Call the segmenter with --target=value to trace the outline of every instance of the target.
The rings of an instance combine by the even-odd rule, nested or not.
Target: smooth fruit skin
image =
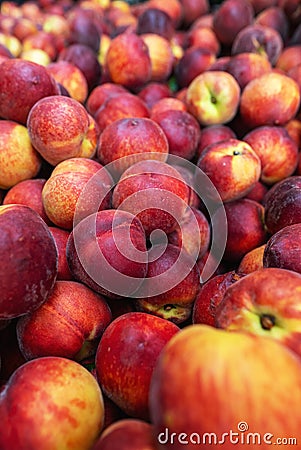
[[[178,326],[164,319],[145,313],[133,312],[124,314],[113,321],[107,328],[101,338],[96,355],[96,364],[97,378],[104,393],[111,399],[127,414],[140,419],[149,420],[148,399],[150,379],[158,357],[163,348],[173,335],[179,331]]]
[[[299,437],[301,422],[300,412],[301,390],[301,362],[291,351],[273,340],[238,332],[228,332],[205,325],[191,325],[183,329],[169,341],[163,350],[155,367],[151,382],[149,402],[152,422],[159,442],[166,445],[162,448],[179,450],[183,448],[181,441],[186,441],[185,449],[208,449],[211,436],[211,446],[214,440],[227,450],[236,449],[243,450],[245,446],[241,439],[253,439],[248,433],[257,433],[261,439],[260,443],[251,441],[250,449],[268,449],[270,444],[264,444],[264,438],[271,443],[275,442],[277,437]],[[244,433],[239,431],[242,422],[249,429]],[[292,396],[292,385],[295,391]],[[200,444],[196,439],[200,436]],[[232,444],[230,435],[232,431]]]
[[[1,205],[0,210],[0,232],[1,236],[0,245],[1,264],[0,279],[0,288],[1,292],[0,303],[0,319],[13,318],[30,312],[36,309],[46,300],[54,285],[57,274],[58,255],[54,240],[46,224],[35,211],[25,205]]]
[[[118,420],[113,423],[104,430],[92,450],[157,450],[155,438],[153,434],[153,425],[147,422],[139,419],[126,418],[121,420]]]
[[[0,449],[5,450],[89,450],[96,440],[103,425],[104,411],[102,394],[94,377],[84,367],[73,361],[57,357],[46,357],[36,359],[24,364],[15,371],[0,395],[1,428],[0,439]]]
[[[270,268],[259,269],[245,276],[232,286],[228,288],[221,302],[217,308],[215,318],[215,326],[232,331],[242,331],[271,338],[287,346],[291,349],[299,356],[301,355],[301,314],[300,310],[301,288],[301,275],[296,272],[280,268]]]
[[[59,94],[58,86],[45,67],[35,63],[17,58],[5,60],[2,66],[1,64],[0,85],[1,98],[0,115],[2,118],[15,121],[25,125],[30,110],[37,101],[44,97],[55,95]]]

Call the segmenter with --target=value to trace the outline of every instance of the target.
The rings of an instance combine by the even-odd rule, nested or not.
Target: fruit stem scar
[[[275,318],[273,315],[267,314],[263,314],[260,318],[260,322],[263,329],[268,330],[270,330],[275,324]]]
[[[238,150],[234,150],[233,153],[234,156],[240,155],[242,153]]]

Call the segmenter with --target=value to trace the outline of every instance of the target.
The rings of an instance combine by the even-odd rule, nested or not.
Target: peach
[[[301,273],[300,252],[301,245],[300,236],[301,223],[296,223],[298,224],[289,225],[281,229],[270,237],[266,245],[263,256],[263,267],[276,267],[290,270]]]
[[[244,0],[225,0],[213,14],[213,29],[221,43],[227,46],[231,46],[235,38],[240,31],[253,22],[254,12],[252,7],[248,1]]]
[[[190,319],[193,304],[200,287],[200,274],[195,257],[192,257],[185,249],[171,244],[166,245],[154,244],[151,250],[149,259],[147,277],[137,295],[136,306],[138,310],[169,320],[177,324],[181,324]]]
[[[278,126],[261,126],[251,130],[248,134],[243,137],[243,140],[249,144],[261,160],[261,174],[260,178],[263,183],[270,185],[290,176],[295,172],[298,162],[298,148],[296,144],[290,136],[284,127]]]
[[[279,32],[275,29],[268,26],[264,26],[259,24],[254,23],[245,27],[238,33],[233,42],[231,49],[231,54],[234,55],[241,53],[251,52],[263,55],[268,59],[272,66],[274,66],[282,51],[284,46],[282,38]]]
[[[172,110],[187,111],[187,107],[184,101],[181,100],[177,98],[171,97],[167,97],[156,101],[151,107],[150,112],[150,117],[154,116],[159,113],[166,111]]]
[[[37,212],[47,225],[50,225],[51,223],[45,211],[42,200],[42,191],[44,186],[46,182],[46,179],[36,178],[22,181],[18,183],[9,190],[6,194],[3,201],[3,205],[14,204],[20,204],[28,206]]]
[[[153,369],[161,351],[166,344],[179,330],[178,326],[169,321],[149,314],[138,312],[133,312],[122,315],[110,323],[104,332],[100,340],[96,355],[96,366],[97,378],[103,392],[111,399],[127,414],[133,417],[145,420],[149,420],[148,402],[149,386]]]
[[[283,125],[295,117],[300,105],[300,91],[296,82],[291,78],[283,74],[273,72],[269,72],[258,77],[250,81],[244,89],[241,95],[240,108],[240,114],[248,127],[253,128],[264,125]]]
[[[102,84],[95,87],[90,93],[87,99],[86,104],[87,111],[94,117],[94,116],[97,111],[105,102],[108,98],[114,95],[122,93],[128,92],[126,88],[120,85],[111,82],[107,82]]]
[[[144,87],[139,91],[138,95],[146,104],[149,109],[151,109],[153,105],[159,101],[164,98],[172,98],[173,93],[168,85],[160,82],[155,81],[151,81],[153,82],[150,82]]]
[[[212,326],[215,326],[215,315],[216,309],[223,298],[227,288],[240,279],[240,276],[233,271],[230,271],[223,274],[215,275],[202,285],[198,293],[194,302],[192,314],[192,324],[204,324]]]
[[[76,157],[80,154],[83,142],[86,138],[90,124],[88,114],[83,105],[76,100],[63,96],[49,96],[38,101],[29,112],[27,123],[28,131],[32,144],[45,160],[54,166],[66,159]]]
[[[193,47],[186,49],[183,55],[180,59],[175,66],[174,73],[177,83],[180,88],[188,87],[193,81],[197,76],[207,71],[211,67],[214,62],[216,58],[214,53],[210,49],[201,47]]]
[[[73,98],[81,103],[84,103],[88,95],[88,86],[87,81],[84,75],[77,66],[69,62],[65,61],[56,61],[48,64],[47,69],[54,79],[65,87],[72,98]]]
[[[263,244],[246,253],[240,262],[238,268],[237,267],[237,272],[244,275],[248,274],[257,270],[263,268],[263,255],[265,250],[266,244]]]
[[[53,78],[51,77],[46,68],[35,63],[16,58],[5,60],[1,65],[0,84],[0,89],[2,93],[0,109],[0,117],[10,120],[18,122],[25,126],[30,109],[37,101],[44,97],[55,95],[59,93],[57,85]],[[38,78],[39,82],[35,83]]]
[[[202,152],[206,147],[208,145],[227,139],[236,138],[236,135],[232,128],[226,125],[219,124],[215,125],[210,125],[202,128],[199,142],[198,147],[196,151],[196,156],[197,160],[199,158]]]
[[[230,74],[224,71],[217,71],[207,71],[199,75],[192,81],[188,87],[186,97],[189,112],[194,115],[203,126],[217,124],[224,124],[230,122],[234,117],[238,110],[240,102],[240,88],[234,77]]]
[[[92,214],[80,221],[73,229],[68,239],[66,251],[68,264],[73,277],[97,292],[110,298],[117,299],[133,295],[140,286],[147,272],[148,255],[147,254],[145,233],[139,220],[125,211],[111,209]]]
[[[188,208],[187,209],[180,223],[174,231],[168,235],[168,242],[183,249],[196,260],[202,258],[209,248],[211,234],[209,222],[206,217],[201,211],[194,207]]]
[[[163,37],[155,33],[145,33],[140,36],[146,45],[148,49],[151,63],[151,74],[150,81],[158,81],[162,82],[167,81],[171,74],[173,70],[174,60],[174,56],[172,50],[171,45],[169,41]]]
[[[301,52],[300,45],[293,45],[284,48],[279,56],[277,61],[275,67],[282,70],[287,73],[290,70],[295,66],[301,63]]]
[[[249,441],[254,449],[262,447],[263,442],[259,443],[258,436],[265,436],[266,446],[272,445],[276,436],[281,436],[287,439],[292,436],[298,436],[301,422],[298,414],[301,397],[300,373],[301,367],[300,360],[293,352],[274,340],[240,331],[230,332],[201,324],[197,324],[186,327],[172,338],[163,349],[153,372],[150,388],[150,417],[159,443],[167,450],[198,447],[204,449],[215,446],[222,438],[227,450],[236,445],[229,442],[239,440]],[[246,276],[227,289],[238,289],[239,283],[243,283]],[[291,386],[295,387],[293,397],[290,393]],[[229,437],[229,430],[233,430],[234,437]],[[253,317],[249,309],[246,313]],[[267,436],[266,428],[270,430]],[[249,429],[243,428],[242,423]]]
[[[261,170],[261,166],[260,159],[250,145],[241,140],[235,139],[227,139],[209,145],[204,149],[196,165],[208,176],[215,186],[223,202],[227,202],[239,199],[248,194],[260,178]]]
[[[183,9],[182,4],[180,0],[166,0],[163,2],[160,0],[150,0],[148,5],[152,8],[156,8],[165,12],[169,15],[175,28],[177,28],[180,24],[182,19]]]
[[[196,152],[199,142],[201,134],[201,129],[199,124],[193,115],[185,111],[173,110],[172,109],[156,114],[152,114],[152,118],[162,129],[166,136],[168,141],[169,153],[185,159],[192,160]]]
[[[153,431],[153,428],[151,424],[141,419],[126,418],[124,419],[120,419],[113,423],[102,432],[98,440],[92,449],[93,450],[155,450],[157,448]]]
[[[86,79],[88,84],[88,88],[89,92],[96,86],[100,83],[102,72],[102,68],[98,60],[97,55],[90,47],[84,44],[72,44],[68,46],[63,48],[60,52],[57,59],[59,61],[63,60],[75,64],[81,71],[84,75]]]
[[[189,188],[179,172],[172,166],[164,162],[153,160],[139,161],[124,171],[113,191],[112,202],[113,207],[123,210],[135,215],[141,222],[148,237],[156,229],[162,230],[165,234],[173,231],[184,215],[189,199]]]
[[[235,264],[239,263],[244,256],[250,251],[264,244],[267,240],[267,234],[264,223],[264,206],[252,200],[242,198],[242,199],[230,202],[224,205],[227,218],[227,223],[228,227],[227,232],[227,239],[225,251],[223,257],[225,260]]]
[[[41,158],[37,151],[33,148],[27,128],[23,125],[11,120],[0,120],[0,132],[1,136],[0,147],[0,164],[1,168],[0,177],[0,188],[4,189],[8,189],[18,184],[19,182],[30,179],[38,175],[38,173],[41,167]]]
[[[79,10],[75,10],[68,15],[67,21],[69,28],[68,40],[68,44],[82,44],[86,45],[91,48],[94,52],[98,52],[100,44],[101,38],[101,33],[98,25],[97,20],[94,14],[89,14],[89,10],[86,10],[82,8],[77,9]]]
[[[292,225],[301,222],[301,198],[300,194],[301,190],[301,176],[292,176],[280,181],[271,187],[267,193],[264,200],[265,212],[265,222],[268,232],[272,234],[289,225]]]
[[[299,357],[301,353],[300,336],[300,310],[299,305],[301,281],[301,274],[294,271],[281,268],[265,267],[242,277],[237,283],[228,288],[221,303],[219,305],[216,312],[216,325],[221,328],[233,331],[243,331],[255,335],[263,336],[267,339],[275,340],[282,345],[287,347]]]
[[[111,42],[107,52],[106,63],[111,80],[116,83],[128,88],[136,89],[150,81],[151,75],[151,61],[148,48],[141,37],[134,33],[123,33],[111,40]],[[132,70],[134,66],[136,70]]]
[[[145,102],[140,98],[136,95],[132,94],[129,92],[125,92],[118,95],[111,96],[99,107],[94,116],[95,119],[101,133],[109,124],[110,124],[116,120],[124,118],[138,118],[149,117],[149,110]]]
[[[104,167],[100,164],[93,160],[82,158],[72,158],[58,164],[45,184],[42,191],[42,199],[46,214],[53,224],[68,230],[72,229],[74,220],[76,214],[77,219],[82,218],[101,209],[105,209],[109,207],[111,194],[110,193],[112,179]],[[79,201],[81,195],[84,195],[84,200]]]
[[[17,335],[20,348],[23,355],[28,360],[44,356],[60,356],[80,361],[95,354],[99,340],[105,329],[111,321],[111,312],[104,298],[82,284],[74,281],[56,281],[54,288],[44,304],[35,311],[20,318],[17,323]]]
[[[187,38],[187,43],[188,47],[198,47],[207,49],[215,55],[217,56],[221,50],[221,44],[212,28],[208,26],[198,26],[200,27],[195,27],[188,31]]]
[[[74,450],[89,450],[96,441],[104,421],[104,408],[102,394],[97,382],[91,373],[79,364],[69,359],[58,357],[42,357],[25,363],[13,373],[1,394],[0,405],[3,428],[0,438],[0,447],[16,450],[26,446],[32,449],[43,448],[47,450],[59,449]]]
[[[38,49],[28,49],[30,50],[25,50],[21,52],[20,57],[23,60],[30,61],[38,64],[45,67],[49,65],[51,62],[51,60],[49,56],[44,50]]]
[[[268,59],[264,56],[256,53],[249,52],[247,53],[240,53],[231,57],[227,65],[226,70],[235,78],[239,85],[242,91],[248,83],[253,79],[263,74],[268,73],[273,69]]]
[[[58,256],[58,267],[57,276],[56,280],[62,280],[67,281],[72,280],[72,276],[67,262],[66,251],[67,243],[70,233],[66,230],[53,226],[49,226],[49,230],[53,237],[57,248]]]
[[[98,142],[97,151],[97,156],[100,162],[105,165],[114,162],[113,167],[119,174],[136,162],[147,159],[156,159],[164,162],[167,158],[169,150],[168,140],[164,132],[158,124],[149,118],[126,118],[117,120],[108,125],[101,134]]]
[[[33,50],[41,50],[45,52],[48,56],[50,61],[56,60],[57,55],[56,40],[54,35],[48,32],[41,30],[36,31],[36,32],[25,37],[22,42],[22,53],[28,51]]]
[[[139,35],[147,33],[156,33],[169,41],[171,39],[175,32],[174,26],[171,18],[166,12],[160,9],[151,7],[147,7],[138,17],[136,29],[137,34]]]
[[[260,181],[257,181],[251,190],[246,194],[245,198],[256,201],[259,203],[263,203],[264,201],[265,196],[269,188],[264,184]]]
[[[0,305],[0,319],[17,317],[35,310],[45,302],[53,287],[57,276],[58,255],[54,240],[47,226],[40,216],[34,210],[26,205],[0,205],[0,216],[2,267],[0,282],[2,289]]]
[[[209,0],[182,0],[182,21],[185,27],[186,26],[190,26],[200,17],[202,17],[208,13],[209,13],[210,5],[208,1]]]
[[[284,43],[287,42],[290,30],[290,23],[288,18],[284,11],[284,9],[279,6],[271,6],[266,8],[257,15],[255,19],[255,23],[273,28],[278,31]]]

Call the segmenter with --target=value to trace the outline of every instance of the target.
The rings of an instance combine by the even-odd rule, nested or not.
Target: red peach
[[[58,256],[58,265],[57,280],[62,280],[67,281],[72,280],[72,276],[67,262],[66,251],[67,243],[70,233],[67,231],[54,226],[49,226],[49,230],[53,237],[57,248]]]
[[[138,96],[144,101],[148,108],[152,108],[154,104],[161,100],[161,99],[172,98],[172,92],[169,86],[166,84],[159,82],[157,82],[153,81],[155,82],[150,82],[144,87],[139,91]]]
[[[35,311],[19,319],[17,325],[17,335],[20,348],[22,353],[27,360],[45,356],[59,356],[79,361],[90,356],[94,355],[100,338],[104,331],[111,321],[111,312],[104,298],[82,284],[74,281],[57,281],[46,302]]]
[[[248,127],[253,128],[264,125],[283,125],[295,117],[299,107],[300,101],[300,91],[296,82],[291,78],[285,75],[274,72],[269,72],[258,77],[250,81],[244,89],[241,95],[240,108],[240,113],[244,121]]]
[[[134,33],[123,33],[111,40],[111,42],[107,52],[106,63],[110,77],[113,82],[121,85],[127,88],[132,88],[136,89],[150,81],[151,75],[151,60],[149,54],[148,48],[141,37]]]
[[[18,122],[25,125],[30,110],[35,103],[42,98],[45,97],[59,94],[59,90],[55,81],[49,74],[46,68],[35,63],[16,58],[6,60],[1,64],[0,83],[1,98],[0,111],[0,117],[10,120]]]
[[[57,274],[58,255],[54,240],[46,224],[36,212],[26,205],[0,205],[0,216],[2,267],[0,275],[0,283],[2,290],[0,305],[0,317],[4,319],[16,317],[31,312],[36,309],[46,300],[54,285]]]
[[[261,160],[261,174],[260,178],[263,183],[270,185],[290,176],[295,172],[298,162],[298,148],[297,146],[284,127],[278,126],[260,126],[262,127],[257,127],[244,136],[243,140],[249,144]]]
[[[138,161],[155,159],[161,161],[166,161],[169,151],[169,146],[167,137],[161,127],[154,121],[148,118],[125,118],[113,122],[107,126],[101,134],[98,142],[97,151],[97,157],[101,163],[105,165],[114,162],[113,167],[119,174]]]
[[[124,171],[113,191],[112,202],[113,207],[121,209],[135,215],[141,222],[148,237],[156,229],[162,230],[166,233],[170,233],[174,230],[184,214],[189,200],[189,188],[180,174],[176,169],[167,163],[154,160],[139,161]]]
[[[261,171],[261,166],[260,159],[250,145],[243,141],[236,139],[228,139],[208,145],[203,151],[196,165],[208,176],[215,186],[223,202],[227,202],[239,199],[248,194],[259,179]]]
[[[48,64],[47,69],[50,74],[55,80],[66,88],[71,97],[80,102],[80,103],[84,103],[88,95],[88,85],[86,79],[84,75],[78,67],[71,63],[67,61],[56,61]]]
[[[102,84],[95,87],[90,93],[87,99],[86,104],[87,110],[93,117],[97,111],[105,102],[110,96],[118,94],[127,92],[126,88],[120,85],[111,82],[107,82]]]
[[[9,190],[5,196],[3,203],[4,205],[13,204],[20,204],[28,206],[37,212],[46,224],[50,225],[51,222],[46,214],[43,204],[42,199],[42,191],[44,186],[46,182],[46,179],[35,178],[37,179],[24,180],[18,183]]]
[[[178,332],[180,328],[171,322],[153,315],[139,312],[134,312],[122,315],[110,323],[104,332],[100,340],[96,355],[96,364],[97,378],[104,393],[111,399],[125,412],[132,417],[146,420],[149,418],[148,403],[149,385],[154,366],[160,353],[170,338]]]

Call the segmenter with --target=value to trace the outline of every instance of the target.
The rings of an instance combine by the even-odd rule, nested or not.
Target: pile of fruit
[[[149,450],[209,448],[264,449],[273,444],[301,450],[301,22],[301,0],[224,0],[218,4],[204,0],[147,0],[141,3],[118,0],[32,0],[21,5],[5,0],[0,9],[0,325],[0,450]]]

